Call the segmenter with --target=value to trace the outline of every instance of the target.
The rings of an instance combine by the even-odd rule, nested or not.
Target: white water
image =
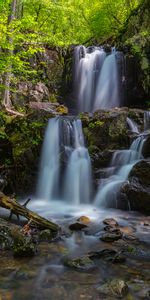
[[[73,204],[88,203],[90,202],[90,197],[92,189],[91,184],[91,163],[88,151],[84,144],[84,138],[82,128],[82,124],[79,119],[65,118],[61,118],[57,117],[50,120],[47,127],[43,144],[42,153],[39,176],[37,190],[37,198],[46,200],[63,199]],[[65,171],[64,173],[61,161],[65,162]]]
[[[42,152],[40,166],[38,182],[37,187],[37,197],[46,200],[57,198],[58,194],[59,179],[60,173],[60,163],[59,158],[60,150],[59,129],[59,120],[57,117],[49,120],[47,128],[45,134],[44,141],[42,149]]]
[[[150,129],[150,111],[145,111],[144,114],[144,131],[146,131]]]
[[[106,57],[106,58],[102,66],[102,67],[97,84],[95,97],[93,110],[95,111],[100,108],[103,109],[108,109],[120,106],[119,91],[118,73],[116,59],[116,53],[115,51]]]
[[[127,117],[127,123],[129,127],[129,129],[132,131],[130,132],[137,133],[138,135],[139,131],[138,126],[136,122],[131,119],[132,118]]]
[[[92,189],[91,180],[91,163],[89,155],[87,148],[85,148],[84,143],[84,138],[82,130],[82,125],[80,120],[75,120],[77,121],[73,121],[74,139],[74,144],[70,158],[67,166],[64,185],[64,199],[74,204],[86,203],[90,203],[90,198]]]
[[[131,145],[129,150],[119,150],[114,153],[111,164],[111,167],[115,167],[114,168],[113,176],[111,172],[110,176],[106,179],[101,181],[101,183],[98,191],[94,201],[95,205],[108,207],[112,205],[117,207],[118,205],[117,201],[118,197],[118,194],[122,185],[127,179],[130,172],[133,166],[141,159],[142,159],[142,151],[143,145],[145,141],[145,137],[144,136],[140,136],[134,140]]]
[[[77,101],[78,111],[83,111],[90,112],[94,111],[98,109],[107,109],[120,106],[121,103],[119,95],[119,81],[117,61],[116,55],[117,53],[113,48],[111,53],[107,54],[102,48],[93,47],[92,49],[86,48],[83,46],[79,46],[75,48],[74,57],[75,57],[74,78],[74,90]]]

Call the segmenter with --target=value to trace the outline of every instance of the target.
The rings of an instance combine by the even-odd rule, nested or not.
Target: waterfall
[[[57,117],[49,120],[48,125],[46,129],[42,151],[39,175],[37,187],[37,197],[45,200],[52,199],[53,199],[58,196],[59,177],[60,175],[60,163],[59,159],[60,149],[59,125],[59,118]]]
[[[85,203],[89,203],[90,201],[91,192],[92,188],[91,183],[91,163],[89,155],[87,148],[85,148],[84,143],[84,139],[82,129],[82,125],[80,120],[77,120],[72,123],[74,134],[74,146],[73,146],[71,155],[69,160],[68,163],[65,176],[64,189],[64,199],[75,204]]]
[[[116,54],[114,50],[110,55],[107,56],[102,66],[102,68],[99,77],[96,89],[96,92],[94,102],[94,111],[100,108],[103,109],[109,109],[111,108],[120,106],[119,92],[119,88],[118,73],[116,59]]]
[[[117,52],[113,48],[111,53],[106,53],[102,47],[92,47],[86,48],[83,46],[79,46],[75,48],[74,55],[74,92],[77,102],[77,108],[79,112],[85,111],[86,112],[90,112],[94,111],[98,109],[107,109],[120,106],[120,87],[119,80],[117,56]]]
[[[88,151],[85,146],[81,120],[70,117],[57,117],[50,120],[49,121],[46,131],[43,145],[37,191],[37,197],[46,200],[63,199],[73,204],[88,203],[90,202],[91,189],[91,163]]]
[[[121,185],[126,181],[131,170],[134,165],[141,159],[142,159],[142,151],[143,145],[146,139],[145,137],[141,135],[141,136],[137,137],[132,143],[129,150],[117,150],[114,154],[112,158],[111,165],[114,169],[113,174],[111,173],[109,177],[101,181],[101,183],[99,187],[99,189],[95,198],[95,204],[101,206],[108,206],[116,204],[116,208],[117,206],[117,200]]]
[[[138,134],[139,132],[137,123],[131,119],[132,118],[127,117],[127,123],[129,127],[129,130],[130,128],[131,132],[136,133]]]
[[[150,129],[150,111],[145,111],[144,114],[144,131],[146,131]]]

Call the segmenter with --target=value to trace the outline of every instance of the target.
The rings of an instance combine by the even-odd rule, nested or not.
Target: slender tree
[[[7,27],[7,35],[8,47],[9,48],[5,49],[5,53],[8,58],[9,64],[8,63],[7,69],[4,75],[4,90],[3,103],[4,107],[10,109],[12,105],[11,99],[10,96],[10,90],[12,71],[11,58],[13,55],[13,33],[12,24],[16,17],[17,11],[17,1],[19,0],[12,0],[10,4],[10,12],[8,16]]]

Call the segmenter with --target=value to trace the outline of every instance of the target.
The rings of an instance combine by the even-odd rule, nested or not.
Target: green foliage
[[[102,41],[112,36],[116,35],[117,31],[121,28],[132,10],[139,4],[140,0],[118,0],[114,1],[110,0],[92,0],[66,0],[16,0],[15,12],[12,16],[11,6],[14,2],[14,0],[0,0],[0,76],[6,74],[11,69],[13,76],[11,76],[11,83],[16,84],[17,80],[28,80],[33,79],[36,75],[37,71],[30,67],[30,60],[38,51],[44,51],[44,45],[66,47],[72,44],[83,44],[92,38],[95,38]],[[0,89],[2,90],[6,87],[1,84]]]
[[[89,128],[94,128],[98,127],[103,126],[104,122],[103,122],[99,120],[98,120],[94,122],[90,122],[89,124]]]

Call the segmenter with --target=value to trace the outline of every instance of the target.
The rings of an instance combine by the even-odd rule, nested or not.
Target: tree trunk
[[[56,232],[59,230],[59,226],[56,224],[42,217],[26,208],[25,206],[21,205],[13,199],[11,199],[5,195],[1,192],[0,193],[0,206],[9,210],[10,210],[11,213],[13,213],[18,216],[20,215],[28,219],[29,220],[31,225],[34,225],[42,229],[49,229],[52,231]]]
[[[5,108],[11,108],[12,104],[10,96],[10,91],[11,79],[12,73],[11,75],[12,68],[11,63],[10,63],[6,72],[4,76],[4,87],[5,87],[3,99],[3,104]],[[9,27],[14,19],[16,18],[17,6],[17,0],[12,0],[10,7],[10,15],[8,17],[8,23],[7,21],[8,27]],[[10,35],[8,33],[7,39],[10,46],[7,50],[6,48],[6,53],[10,59],[11,61],[11,56],[13,56],[13,52],[12,48],[13,42],[13,38],[8,36]],[[13,30],[10,31],[13,32]]]

